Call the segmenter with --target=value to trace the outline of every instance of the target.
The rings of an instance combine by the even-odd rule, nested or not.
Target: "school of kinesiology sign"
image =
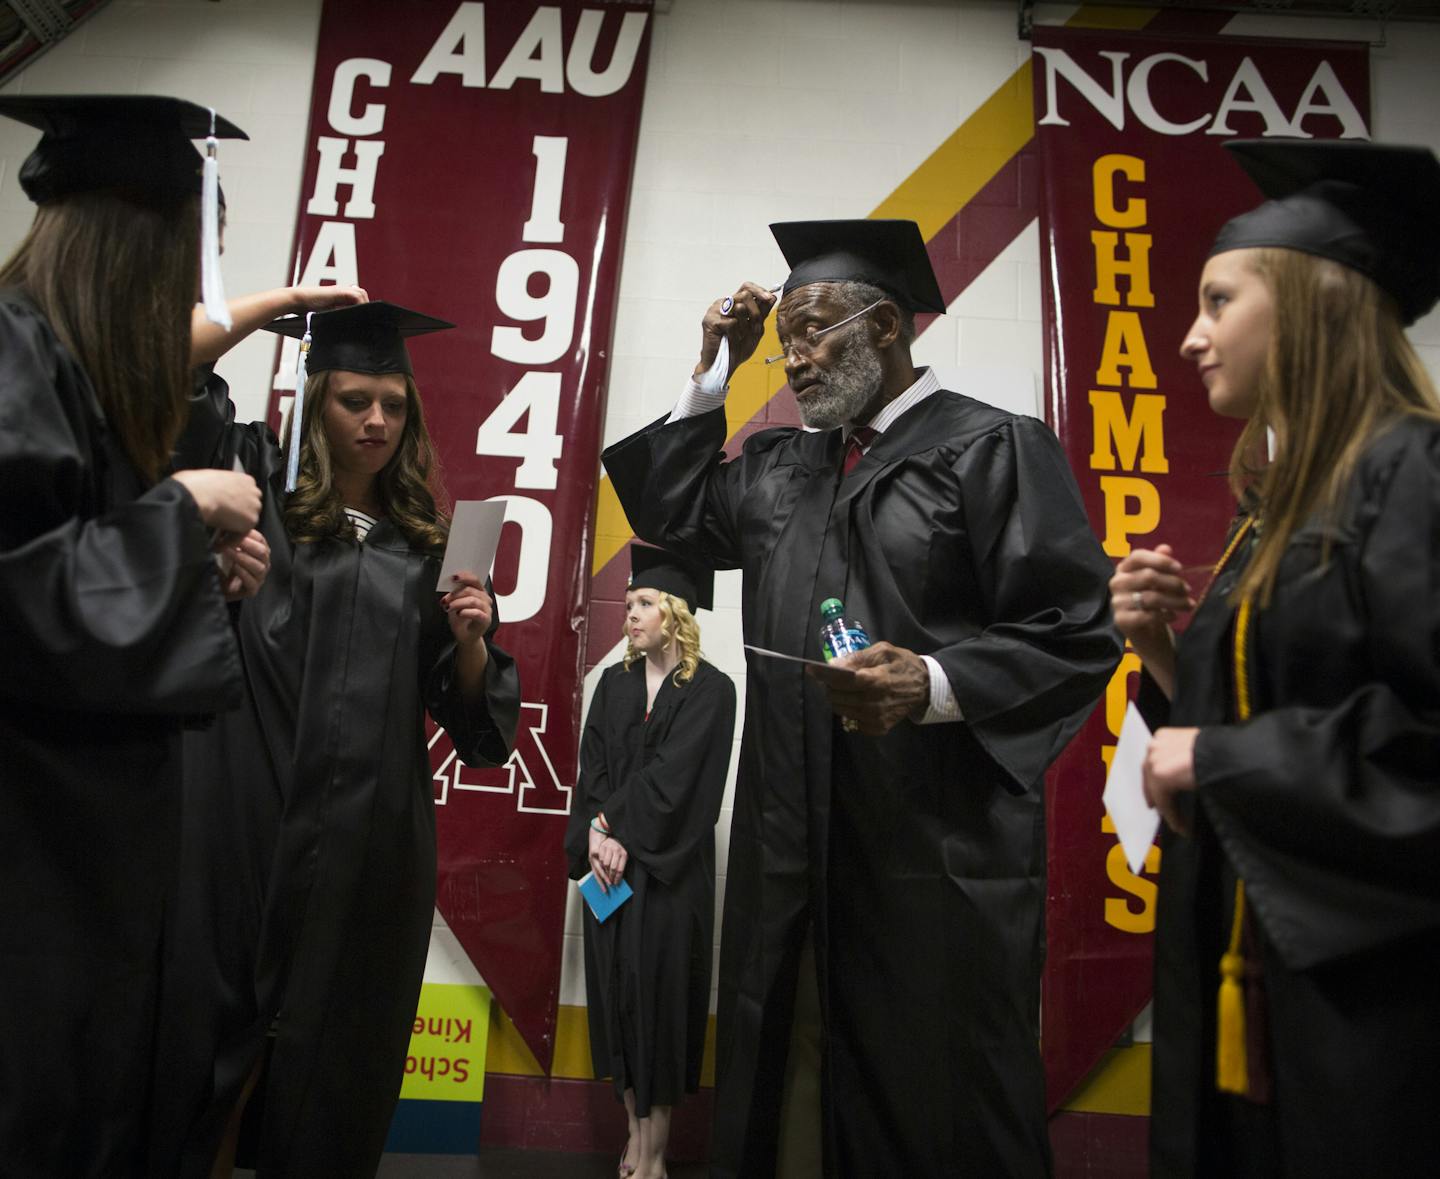
[[[1367,138],[1369,82],[1367,49],[1350,43],[1166,36],[1037,27],[1034,34],[1036,123],[1043,178],[1041,220],[1048,417],[1067,450],[1095,529],[1108,555],[1118,560],[1135,547],[1171,543],[1183,565],[1213,563],[1234,507],[1224,476],[1238,424],[1213,416],[1193,366],[1177,350],[1195,311],[1198,276],[1219,225],[1261,198],[1221,146],[1226,139],[1262,137]],[[1061,1103],[1147,1003],[1151,992],[1151,944],[1161,852],[1152,848],[1141,875],[1132,875],[1100,802],[1104,776],[1140,663],[1128,651],[1104,701],[1051,773],[1048,801],[1050,838],[1047,959],[1042,1032],[1051,1105]]]
[[[454,499],[505,499],[508,517],[493,575],[504,645],[519,661],[524,701],[516,754],[502,770],[478,771],[459,764],[443,731],[434,732],[431,756],[436,785],[440,911],[545,1069],[553,1051],[567,881],[561,842],[576,772],[585,615],[599,451],[621,245],[640,116],[650,19],[650,0],[493,0],[483,3],[448,0],[326,0],[321,19],[295,257],[296,281],[364,285],[372,296],[454,321],[459,329],[418,340],[411,352],[448,488]],[[294,342],[277,364],[275,412],[294,388]]]

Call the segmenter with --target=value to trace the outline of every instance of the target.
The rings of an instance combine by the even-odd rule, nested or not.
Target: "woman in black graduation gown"
[[[443,597],[435,588],[449,523],[440,508],[434,456],[403,336],[452,326],[381,302],[314,313],[295,492],[285,495],[284,457],[263,425],[235,426],[223,383],[212,377],[195,403],[185,449],[192,460],[228,467],[236,458],[267,490],[262,526],[273,550],[273,572],[262,593],[239,612],[238,627],[249,692],[248,705],[187,744],[182,904],[175,919],[186,953],[171,963],[161,1067],[183,1073],[190,1101],[165,1113],[170,1151],[156,1170],[203,1176],[229,1167],[242,1105],[260,1176],[372,1176],[378,1164],[399,1090],[432,927],[436,874],[433,790],[423,715],[427,709],[468,764],[499,765],[510,753],[519,705],[518,675],[510,657],[489,640],[496,624],[491,599],[478,578],[467,575]],[[305,330],[303,318],[269,325],[276,331]]]
[[[673,1105],[698,1089],[709,1009],[714,931],[715,834],[734,737],[736,697],[732,680],[700,657],[699,632],[690,607],[710,608],[713,574],[661,550],[632,545],[632,578],[626,597],[626,658],[604,670],[592,700],[582,735],[580,774],[565,841],[572,879],[591,871],[606,888],[625,879],[634,894],[601,924],[587,906],[584,916],[586,987],[594,1075],[612,1077],[629,1119],[629,1137],[618,1172],[636,1179],[661,1179]]]
[[[1175,833],[1165,841],[1158,910],[1152,1126],[1152,1175],[1408,1176],[1433,1173],[1440,1162],[1440,690],[1440,400],[1402,329],[1432,306],[1440,289],[1440,238],[1432,219],[1440,197],[1440,166],[1429,151],[1363,143],[1231,143],[1231,149],[1272,200],[1223,227],[1200,282],[1200,312],[1181,349],[1198,366],[1214,411],[1247,419],[1231,469],[1243,506],[1213,580],[1197,609],[1169,547],[1131,553],[1111,581],[1116,622],[1139,651],[1148,673],[1141,704],[1160,723],[1145,761],[1145,787]],[[1167,622],[1195,609],[1177,649]]]
[[[22,187],[40,207],[27,236],[0,272],[0,649],[0,1130],[0,1172],[18,1179],[146,1176],[144,1140],[166,889],[178,844],[180,728],[184,717],[232,707],[240,698],[241,672],[222,591],[212,544],[217,529],[244,535],[259,515],[260,495],[250,476],[216,470],[167,476],[172,445],[184,421],[190,314],[197,292],[201,159],[189,140],[210,130],[210,112],[170,98],[46,98],[0,96],[0,112],[46,132],[19,174]],[[221,118],[219,134],[241,134]]]

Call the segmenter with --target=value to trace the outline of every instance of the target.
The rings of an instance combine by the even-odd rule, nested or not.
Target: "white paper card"
[[[729,374],[730,350],[728,337],[722,336],[718,345],[716,357],[710,368],[698,379],[697,383],[701,391],[707,394],[714,394],[724,392],[726,385],[726,380]]]
[[[1114,825],[1131,871],[1139,874],[1160,826],[1160,814],[1146,802],[1143,790],[1143,764],[1152,733],[1132,701],[1127,708],[1102,797],[1105,808]]]
[[[498,546],[505,514],[505,502],[500,500],[457,501],[451,523],[449,536],[437,585],[437,592],[448,592],[454,588],[453,575],[467,571],[477,574],[483,580],[489,576]]]
[[[856,678],[854,672],[847,668],[841,668],[825,662],[791,655],[743,643],[744,648],[759,656],[799,663],[813,669],[818,678],[831,683],[848,684]]]

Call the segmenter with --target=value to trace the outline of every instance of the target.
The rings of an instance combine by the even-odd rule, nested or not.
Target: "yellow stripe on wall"
[[[1144,28],[1160,9],[1141,7],[1097,5],[1085,5],[1066,22],[1067,27],[1077,27],[1135,31]]]
[[[1063,1107],[1066,1111],[1144,1116],[1150,1113],[1151,1044],[1145,1043],[1112,1049],[1075,1091]]]
[[[1034,123],[1031,62],[1027,61],[954,131],[908,178],[869,215],[873,218],[898,218],[916,221],[926,242],[935,236],[1034,136]]]

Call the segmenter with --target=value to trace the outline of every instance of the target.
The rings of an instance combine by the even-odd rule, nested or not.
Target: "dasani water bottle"
[[[843,602],[837,598],[830,598],[823,601],[820,606],[822,625],[819,631],[821,649],[826,662],[861,650],[871,645],[871,641],[862,624],[853,619],[845,619]]]

